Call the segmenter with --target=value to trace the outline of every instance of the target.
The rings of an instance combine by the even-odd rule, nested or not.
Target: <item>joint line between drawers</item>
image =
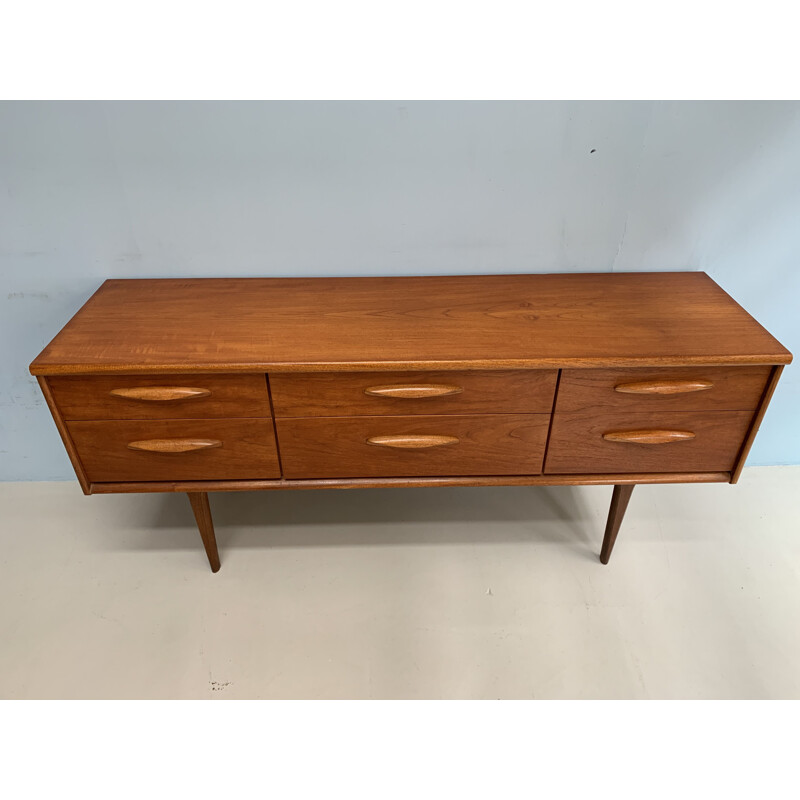
[[[264,374],[265,379],[271,416],[273,427],[273,431],[274,435],[276,452],[278,461],[281,478],[285,477],[282,465],[282,461],[278,436],[276,420],[271,392],[271,389],[268,372]]]
[[[554,392],[554,396],[551,410],[549,423],[542,464],[542,474],[546,473],[545,472],[547,457],[549,452],[549,445],[554,421],[557,399],[562,371],[560,368],[558,371]]]

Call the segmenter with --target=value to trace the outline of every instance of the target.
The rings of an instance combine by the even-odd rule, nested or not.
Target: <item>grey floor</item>
[[[0,698],[800,698],[800,467],[746,469],[739,485],[637,486],[609,567],[597,560],[610,493],[610,487],[504,488],[228,493],[211,497],[223,565],[216,576],[209,571],[185,495],[122,495],[83,497],[75,483],[0,483]]]

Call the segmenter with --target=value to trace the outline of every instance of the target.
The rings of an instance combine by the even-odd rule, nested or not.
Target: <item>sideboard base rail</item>
[[[688,473],[569,474],[551,475],[386,478],[237,480],[213,481],[101,482],[89,484],[87,494],[177,492],[249,491],[309,489],[422,488],[426,487],[527,486],[654,484],[703,483],[730,483],[731,472],[697,472]]]

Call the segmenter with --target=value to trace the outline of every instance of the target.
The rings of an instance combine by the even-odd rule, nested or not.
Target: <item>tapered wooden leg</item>
[[[192,492],[187,493],[205,549],[211,568],[212,572],[216,573],[221,568],[207,492]]]
[[[618,534],[621,523],[630,499],[635,484],[626,484],[624,485],[615,485],[613,492],[600,558],[602,564],[608,564],[612,550]]]

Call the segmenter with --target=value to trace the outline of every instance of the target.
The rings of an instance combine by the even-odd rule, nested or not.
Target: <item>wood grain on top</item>
[[[33,375],[144,372],[385,370],[626,366],[748,363],[787,364],[792,355],[703,272],[676,272],[367,278],[264,278],[107,280],[31,365]]]

